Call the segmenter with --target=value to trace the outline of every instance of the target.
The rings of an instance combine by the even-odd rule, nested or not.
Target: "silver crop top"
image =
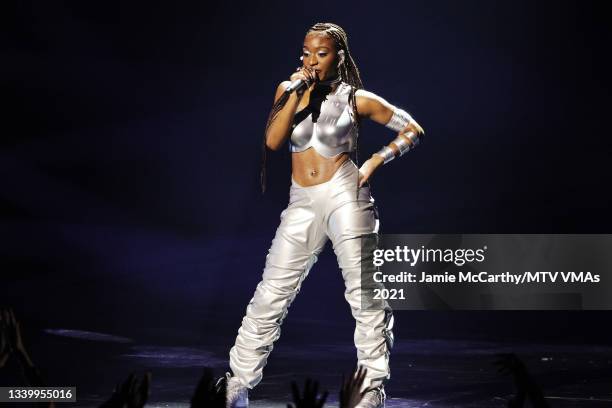
[[[349,102],[349,95],[352,87],[342,81],[333,93],[328,94],[321,104],[319,115],[314,123],[312,112],[299,123],[293,123],[289,145],[290,152],[300,152],[312,147],[320,154],[329,158],[344,152],[352,152],[356,144],[357,132],[357,127],[352,106]]]

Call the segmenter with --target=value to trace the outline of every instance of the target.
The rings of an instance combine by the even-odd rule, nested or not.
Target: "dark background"
[[[2,75],[5,103],[0,155],[1,260],[0,304],[12,305],[30,330],[68,328],[129,335],[135,327],[193,328],[199,335],[186,341],[198,342],[212,332],[233,337],[261,274],[267,252],[288,197],[290,158],[287,149],[271,155],[267,195],[259,193],[259,165],[262,134],[276,86],[298,67],[303,36],[312,23],[328,21],[338,23],[349,33],[349,46],[367,89],[412,113],[427,131],[423,146],[376,172],[372,184],[384,233],[611,233],[609,147],[610,65],[606,58],[611,40],[610,17],[602,3],[578,1],[435,1],[389,2],[188,2],[100,1],[10,2],[2,4]],[[400,312],[396,313],[396,337],[509,338],[515,341],[610,342],[610,312]],[[285,339],[307,333],[312,321],[329,325],[328,333],[352,339],[352,321],[334,255],[329,248],[311,272],[283,327]],[[366,122],[361,133],[360,157],[367,157],[395,136],[382,126]]]

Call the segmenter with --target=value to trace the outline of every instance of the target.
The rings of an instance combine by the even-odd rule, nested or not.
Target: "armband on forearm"
[[[403,110],[396,107],[394,107],[392,116],[388,123],[385,126],[397,132],[399,132],[407,128],[413,120],[410,114]],[[399,153],[399,157],[413,148],[418,144],[419,140],[416,134],[412,131],[401,134],[391,142],[397,146]],[[384,158],[384,165],[396,157],[393,150],[389,146],[385,146],[375,153]]]
[[[400,135],[395,139],[391,142],[397,146],[399,153],[399,158],[405,153],[414,148],[419,142],[419,140],[415,133],[411,131]],[[388,146],[384,146],[382,149],[375,153],[381,156],[384,160],[385,165],[396,157],[392,149]]]

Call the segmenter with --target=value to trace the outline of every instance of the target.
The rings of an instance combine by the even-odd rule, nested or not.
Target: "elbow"
[[[412,126],[412,132],[416,135],[417,139],[416,145],[417,144],[418,144],[424,140],[425,131],[424,130],[418,123],[414,122],[414,124],[410,126]]]
[[[267,142],[266,145],[267,148],[272,151],[278,151],[280,148],[281,147],[277,144],[272,144]]]
[[[424,136],[425,132],[424,128],[417,123],[416,124],[417,131],[419,136],[422,137]]]
[[[417,122],[413,120],[412,126],[413,126],[415,131],[419,136],[423,136],[425,132],[422,126]]]
[[[406,128],[403,132],[412,132],[416,134],[419,138],[423,137],[425,133],[424,129],[415,121],[413,120]]]
[[[281,143],[278,142],[276,138],[268,136],[267,134],[265,144],[267,149],[271,150],[272,151],[278,151],[281,147]]]

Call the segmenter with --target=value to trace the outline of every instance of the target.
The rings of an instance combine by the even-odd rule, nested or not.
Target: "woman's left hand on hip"
[[[362,187],[370,178],[374,172],[376,170],[384,163],[384,159],[378,155],[373,155],[372,157],[363,163],[359,170],[359,187]]]

